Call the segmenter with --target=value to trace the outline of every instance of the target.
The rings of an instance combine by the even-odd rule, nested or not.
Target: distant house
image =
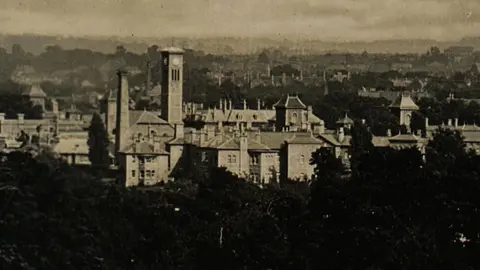
[[[413,67],[414,66],[410,63],[406,62],[394,62],[396,63],[392,63],[390,69],[394,71],[397,71],[402,73],[410,71]]]
[[[453,46],[444,50],[444,53],[449,57],[465,56],[469,56],[473,54],[474,48],[469,46]]]

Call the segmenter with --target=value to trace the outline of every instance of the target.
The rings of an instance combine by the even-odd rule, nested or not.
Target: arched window
[[[301,155],[299,159],[299,163],[302,164],[304,164],[305,160],[305,156],[303,155]]]
[[[156,131],[155,130],[151,130],[150,133],[152,136],[156,136]]]
[[[236,155],[232,155],[232,159],[231,163],[236,163]]]
[[[228,155],[227,160],[228,163],[232,163],[232,156],[230,155]]]
[[[298,114],[294,112],[293,114],[292,112],[291,121],[291,122],[295,122],[293,123],[297,122],[298,115],[296,115]]]

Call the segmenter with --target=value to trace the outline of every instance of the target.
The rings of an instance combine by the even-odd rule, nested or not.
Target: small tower
[[[404,125],[408,127],[410,126],[412,115],[414,111],[418,111],[420,109],[419,108],[411,98],[409,94],[410,93],[402,93],[402,94],[398,96],[394,102],[389,106],[390,109],[393,114],[398,116],[399,118],[400,125]]]
[[[45,101],[47,96],[39,84],[34,84],[30,86],[21,95],[31,101],[33,105],[37,105],[41,107],[44,112],[45,110]]]
[[[303,103],[297,95],[292,95],[288,94],[290,95],[285,96],[274,105],[276,113],[276,119],[275,130],[284,130],[288,129],[292,131],[301,128],[305,125],[304,117],[302,117],[307,110],[307,106]]]

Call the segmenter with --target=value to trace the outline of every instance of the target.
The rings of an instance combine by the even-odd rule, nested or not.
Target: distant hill
[[[344,42],[338,43],[315,40],[296,41],[284,39],[277,40],[268,38],[242,38],[228,37],[188,39],[184,38],[173,39],[171,38],[151,39],[131,37],[126,38],[114,37],[64,37],[29,35],[0,35],[0,46],[10,50],[13,44],[20,44],[25,51],[35,54],[41,53],[46,45],[56,44],[65,49],[72,49],[77,48],[90,50],[105,53],[112,53],[117,45],[124,45],[127,50],[136,53],[144,53],[148,47],[154,44],[161,46],[167,46],[174,45],[203,51],[214,54],[251,53],[259,53],[263,48],[272,47],[279,47],[289,50],[293,54],[315,54],[329,52],[343,52],[360,53],[366,50],[371,53],[422,53],[432,46],[436,46],[443,49],[453,45],[459,45],[472,46],[480,50],[480,37],[467,37],[456,42],[440,42],[433,40],[390,40],[366,42]]]

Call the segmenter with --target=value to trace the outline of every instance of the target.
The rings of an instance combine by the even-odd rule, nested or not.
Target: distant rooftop
[[[186,52],[182,49],[177,47],[168,47],[161,49],[161,52],[178,53],[184,53]]]

